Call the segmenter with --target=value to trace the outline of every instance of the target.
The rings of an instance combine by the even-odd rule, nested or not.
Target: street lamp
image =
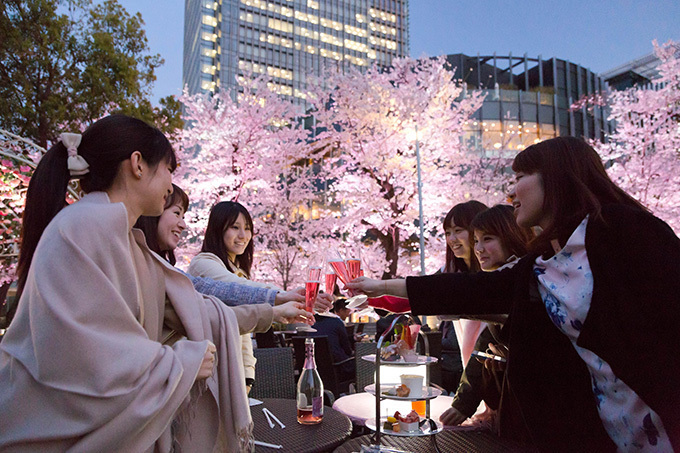
[[[424,234],[424,217],[423,212],[422,189],[421,164],[418,133],[418,127],[416,123],[413,136],[410,133],[406,134],[415,140],[415,141],[417,172],[417,188],[419,208],[419,223],[420,235],[419,233],[420,260],[421,268],[420,275],[425,275]]]

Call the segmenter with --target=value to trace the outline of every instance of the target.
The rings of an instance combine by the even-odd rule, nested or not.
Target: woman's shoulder
[[[647,210],[633,206],[616,203],[602,205],[601,214],[603,222],[588,222],[596,227],[601,226],[611,229],[614,229],[625,234],[626,231],[643,229],[646,230],[669,233],[675,235],[670,226],[664,221]]]
[[[49,224],[45,231],[48,235],[52,232],[67,236],[73,234],[74,238],[81,239],[95,236],[120,234],[126,236],[128,231],[128,219],[126,207],[121,203],[111,203],[105,193],[99,192],[87,195],[80,200],[62,209]]]
[[[228,272],[230,271],[226,266],[224,262],[216,255],[212,253],[208,252],[201,252],[192,258],[188,270],[188,272],[193,275],[200,275],[203,268],[209,267],[214,268],[216,265]]]

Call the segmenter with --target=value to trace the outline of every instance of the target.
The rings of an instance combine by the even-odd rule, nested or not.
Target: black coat
[[[601,218],[590,218],[586,232],[586,249],[594,281],[591,306],[576,344],[592,351],[609,364],[613,372],[659,415],[676,451],[680,450],[680,241],[667,224],[647,212],[620,205],[603,206]],[[527,256],[512,268],[490,273],[464,274],[446,274],[407,278],[406,284],[413,313],[417,315],[510,313],[507,323],[510,355],[507,370],[509,385],[518,410],[513,412],[521,418],[533,443],[544,451],[614,451],[615,447],[603,427],[597,411],[587,368],[565,335],[552,323],[538,294],[533,269],[535,256]]]

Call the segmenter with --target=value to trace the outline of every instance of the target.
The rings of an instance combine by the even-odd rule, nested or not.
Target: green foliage
[[[63,130],[79,131],[103,115],[119,112],[135,116],[158,125],[168,132],[180,124],[179,109],[172,100],[165,100],[161,108],[152,106],[149,100],[151,87],[156,78],[154,70],[164,63],[159,54],[150,55],[141,14],[130,15],[116,0],[107,0],[94,5],[91,0],[4,0],[0,5],[0,81],[0,127],[33,140],[43,147],[54,141]]]

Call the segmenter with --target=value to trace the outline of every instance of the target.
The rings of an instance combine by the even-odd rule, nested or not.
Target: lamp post
[[[420,232],[419,239],[420,253],[421,275],[425,275],[424,237],[424,223],[422,193],[422,184],[420,155],[418,133],[418,127],[416,123],[415,128],[415,142],[416,152],[417,174],[417,187],[419,207],[419,224]]]

